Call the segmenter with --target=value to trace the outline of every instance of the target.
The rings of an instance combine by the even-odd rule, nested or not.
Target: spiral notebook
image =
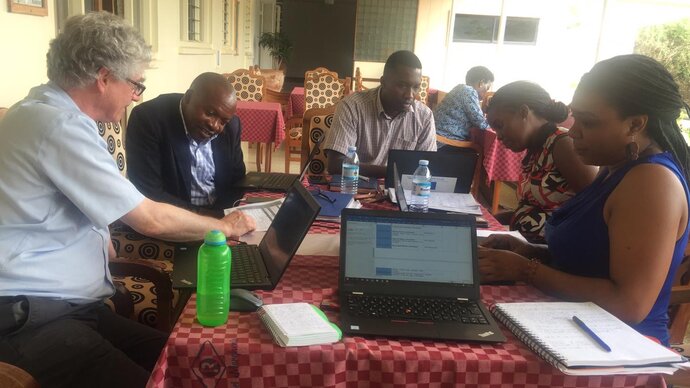
[[[497,303],[492,310],[497,319],[504,324],[522,341],[540,356],[566,374],[577,375],[607,375],[611,374],[672,373],[679,367],[674,364],[686,362],[685,358],[660,344],[644,336],[596,304],[589,302],[582,303],[566,302],[530,302],[526,303]],[[610,347],[610,352],[605,350],[584,330],[573,319],[574,315],[586,323],[587,327]]]

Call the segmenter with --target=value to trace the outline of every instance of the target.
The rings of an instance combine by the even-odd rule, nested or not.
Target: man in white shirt
[[[0,170],[4,172],[0,184],[0,360],[24,368],[43,386],[144,387],[167,335],[115,314],[102,302],[115,292],[108,268],[108,258],[113,252],[107,225],[119,219],[141,233],[172,241],[200,240],[206,231],[216,228],[235,238],[253,229],[255,221],[243,214],[217,219],[203,217],[170,205],[149,200],[121,175],[97,130],[96,121],[119,121],[130,103],[138,100],[144,89],[143,74],[150,61],[150,49],[138,32],[117,16],[107,13],[93,13],[69,18],[62,32],[51,43],[47,58],[49,83],[33,88],[27,97],[12,107],[0,123]]]

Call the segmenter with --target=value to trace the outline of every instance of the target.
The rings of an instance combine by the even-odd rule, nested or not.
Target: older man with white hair
[[[236,237],[254,229],[254,221],[240,212],[221,219],[207,218],[170,205],[149,200],[121,175],[98,133],[96,121],[119,121],[130,103],[138,100],[145,88],[143,74],[150,61],[150,49],[138,32],[120,18],[109,13],[93,13],[69,18],[63,30],[51,43],[47,58],[49,83],[33,88],[25,99],[10,108],[0,125],[0,170],[3,174],[0,184],[0,360],[19,366],[33,375],[42,386],[88,387],[143,387],[166,339],[165,334],[115,314],[102,302],[115,291],[108,268],[108,256],[113,253],[107,226],[118,218],[143,234],[174,241],[201,240],[206,230],[217,229]]]

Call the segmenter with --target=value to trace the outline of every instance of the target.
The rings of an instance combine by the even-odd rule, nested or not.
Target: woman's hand
[[[533,256],[533,251],[535,247],[531,244],[514,236],[505,234],[492,234],[483,241],[480,246],[494,249],[511,251],[523,256],[528,257]]]
[[[481,282],[525,281],[527,280],[527,274],[529,266],[529,260],[519,254],[507,250],[478,247],[479,266],[479,270]]]

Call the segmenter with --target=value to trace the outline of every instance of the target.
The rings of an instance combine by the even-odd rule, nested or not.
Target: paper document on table
[[[456,185],[457,179],[456,177],[452,177],[432,176],[431,181],[432,184],[431,189],[432,192],[442,192],[453,193]],[[402,174],[401,183],[404,189],[412,189],[413,184],[412,180],[413,176],[409,174]]]
[[[240,210],[253,218],[256,223],[256,231],[267,231],[284,200],[284,198],[280,198],[275,200],[244,205],[239,206],[223,210],[226,216],[227,215],[237,210]]]
[[[482,229],[477,229],[477,235],[479,244],[480,243],[491,235],[496,234],[510,235],[519,239],[523,241],[527,242],[524,236],[518,231],[498,231]]]
[[[432,209],[476,215],[482,215],[481,207],[470,193],[454,193],[432,192],[429,201],[429,208]],[[405,197],[409,203],[412,197],[411,190],[404,190]]]

